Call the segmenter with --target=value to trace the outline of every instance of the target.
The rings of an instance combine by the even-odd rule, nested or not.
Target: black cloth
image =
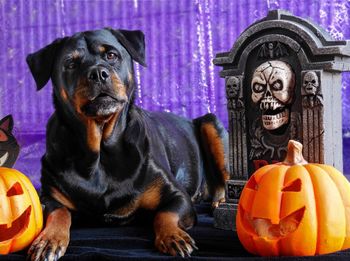
[[[71,241],[65,256],[59,260],[89,260],[93,261],[114,260],[185,260],[179,257],[173,257],[164,255],[158,252],[154,247],[154,238],[152,226],[147,227],[141,226],[106,227],[102,228],[71,228]],[[188,232],[196,242],[199,249],[192,254],[191,260],[265,260],[263,259],[273,260],[350,260],[350,250],[342,251],[327,255],[311,257],[280,257],[266,258],[254,256],[246,252],[240,243],[235,232],[216,229],[213,226],[213,218],[208,204],[202,204],[196,207],[198,214],[198,224]],[[20,252],[4,256],[0,256],[0,260],[25,260],[25,251]]]

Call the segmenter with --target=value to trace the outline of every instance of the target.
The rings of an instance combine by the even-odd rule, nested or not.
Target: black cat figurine
[[[5,167],[11,168],[14,164],[18,156],[19,152],[19,146],[15,138],[12,133],[13,127],[13,120],[12,115],[9,115],[0,120],[0,166]]]

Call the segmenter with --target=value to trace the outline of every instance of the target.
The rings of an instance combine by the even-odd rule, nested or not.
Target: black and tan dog
[[[192,238],[184,231],[195,225],[196,217],[193,205],[194,201],[205,198],[211,193],[215,206],[224,196],[224,181],[229,177],[226,166],[227,132],[212,113],[191,121],[169,113],[149,112],[138,107],[133,103],[135,90],[133,60],[145,66],[145,49],[144,36],[141,31],[114,30],[107,28],[102,30],[81,32],[69,37],[58,39],[49,45],[27,57],[27,62],[39,89],[43,88],[51,77],[54,88],[53,94],[55,110],[47,125],[46,152],[42,159],[42,201],[45,206],[46,224],[44,229],[29,249],[29,257],[33,260],[54,260],[64,254],[69,242],[69,233],[72,217],[77,216],[101,222],[126,223],[142,210],[148,211],[154,215],[155,246],[159,251],[173,255],[189,256],[196,246]]]

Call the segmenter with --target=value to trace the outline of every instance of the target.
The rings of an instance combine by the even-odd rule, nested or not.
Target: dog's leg
[[[208,114],[194,120],[194,124],[196,125],[200,138],[201,147],[204,152],[205,160],[206,176],[209,192],[213,197],[212,201],[212,205],[215,209],[221,203],[225,201],[225,181],[229,179],[228,162],[228,133],[216,116],[212,114]]]
[[[155,245],[158,250],[163,253],[169,254],[174,256],[179,255],[183,257],[190,255],[194,249],[197,249],[195,242],[185,231],[193,226],[196,221],[196,215],[189,197],[179,192],[173,192],[168,194],[172,196],[171,200],[166,203],[164,207],[157,211],[154,221],[155,239]]]
[[[66,207],[62,207],[52,211],[52,212],[48,214],[46,221],[46,225],[44,229],[34,241],[31,246],[28,252],[28,259],[34,261],[43,260],[52,261],[57,259],[64,255],[68,245],[70,236],[71,216],[70,211]]]

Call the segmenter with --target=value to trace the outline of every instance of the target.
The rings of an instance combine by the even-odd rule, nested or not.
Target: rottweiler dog
[[[45,207],[46,226],[29,249],[28,255],[31,260],[54,260],[65,254],[69,241],[71,223],[75,216],[102,223],[125,224],[141,213],[152,213],[155,236],[155,246],[160,252],[172,255],[189,256],[196,247],[195,242],[185,231],[193,226],[196,221],[194,202],[212,197],[214,207],[224,198],[224,184],[228,177],[227,161],[228,139],[227,131],[213,114],[190,120],[166,112],[150,112],[142,109],[134,104],[135,84],[133,64],[134,60],[145,67],[145,46],[144,35],[141,31],[115,30],[108,27],[100,30],[80,32],[72,36],[57,39],[47,46],[34,53],[27,56],[27,62],[39,91],[51,79],[53,86],[53,99],[55,110],[47,124],[46,143],[46,152],[42,158],[41,199]]]

